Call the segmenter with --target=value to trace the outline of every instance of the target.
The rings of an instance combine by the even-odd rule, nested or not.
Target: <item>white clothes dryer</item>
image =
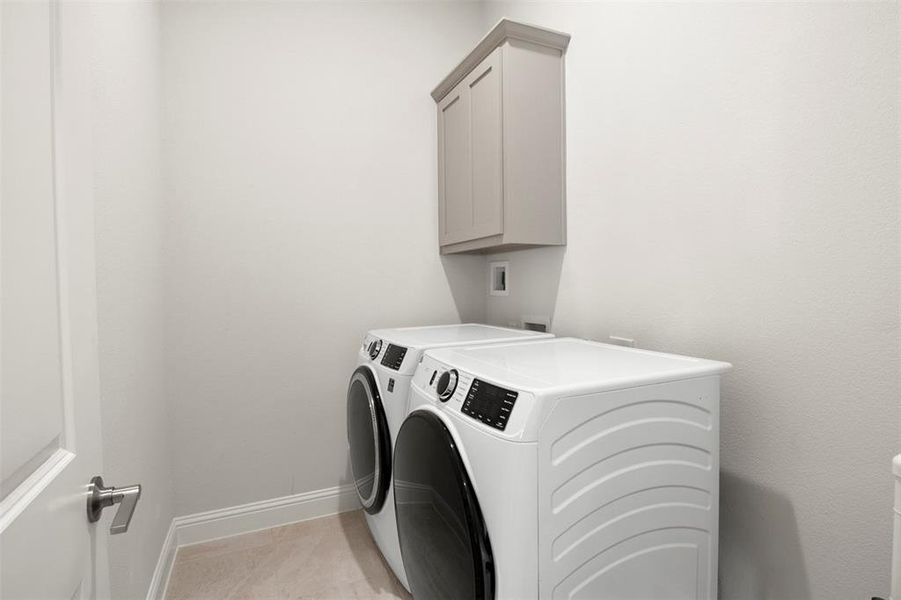
[[[452,325],[373,330],[368,333],[358,354],[357,366],[350,379],[347,394],[347,432],[352,472],[358,497],[366,515],[366,520],[374,539],[389,565],[403,585],[409,589],[400,554],[395,517],[392,480],[393,441],[406,414],[412,377],[425,349],[465,345],[500,343],[551,338],[552,334],[475,324]]]
[[[718,416],[720,376],[730,364],[572,339],[559,338],[511,345],[427,350],[413,377],[409,412],[396,438],[394,476],[396,516],[403,562],[414,599],[649,599],[696,598],[712,600],[717,597],[718,478]]]

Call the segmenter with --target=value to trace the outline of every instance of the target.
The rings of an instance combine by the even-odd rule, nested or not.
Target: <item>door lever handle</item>
[[[120,503],[110,528],[110,534],[119,534],[127,531],[136,506],[141,494],[141,485],[134,485],[120,488],[110,487],[105,487],[101,476],[95,476],[90,482],[90,493],[87,503],[88,522],[95,522],[99,519],[104,508]]]

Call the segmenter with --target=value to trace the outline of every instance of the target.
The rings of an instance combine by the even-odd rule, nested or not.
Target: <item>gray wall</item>
[[[173,405],[176,489],[178,515],[335,486],[347,482],[344,392],[360,341],[370,327],[459,321],[460,315],[436,250],[437,210],[435,107],[427,92],[481,35],[476,4],[432,3],[165,3],[162,18],[165,103],[163,128],[167,209],[165,267],[167,380]],[[464,281],[466,265],[481,265],[471,257],[449,262],[448,271]]]
[[[813,3],[762,4],[491,3],[485,12],[483,31],[504,15],[570,32],[574,36],[567,57],[568,247],[498,255],[511,261],[510,296],[487,298],[487,320],[498,323],[518,322],[522,313],[551,315],[555,333],[606,339],[610,335],[634,337],[640,346],[731,361],[736,367],[725,379],[722,408],[721,597],[846,599],[888,594],[891,526],[891,456],[899,451],[899,115],[899,4]]]
[[[92,4],[94,112],[93,116],[98,315],[104,464],[103,476],[109,485],[143,484],[143,494],[128,534],[110,537],[109,551],[112,594],[116,598],[144,598],[167,530],[174,515],[173,480],[171,476],[170,426],[163,359],[162,330],[162,263],[163,209],[160,170],[160,121],[159,16],[156,2],[104,2]]]

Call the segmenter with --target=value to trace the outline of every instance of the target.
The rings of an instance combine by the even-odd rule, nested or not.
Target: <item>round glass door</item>
[[[395,447],[394,488],[397,524],[404,567],[414,598],[457,600],[493,600],[495,588],[494,566],[487,530],[469,477],[453,437],[444,422],[431,411],[414,411],[405,421],[398,434]]]
[[[360,367],[352,374],[347,393],[347,432],[350,451],[351,467],[358,496],[363,507],[370,514],[378,513],[384,503],[390,481],[390,438],[384,411],[373,374],[367,367]]]

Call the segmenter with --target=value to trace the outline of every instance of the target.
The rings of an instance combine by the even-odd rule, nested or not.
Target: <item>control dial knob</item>
[[[369,345],[368,350],[369,357],[373,360],[378,356],[381,350],[382,346],[382,341],[378,339],[372,341]]]
[[[447,402],[453,394],[457,386],[458,380],[458,372],[454,369],[443,372],[440,376],[436,385],[436,390],[438,394],[438,398],[443,402]]]

